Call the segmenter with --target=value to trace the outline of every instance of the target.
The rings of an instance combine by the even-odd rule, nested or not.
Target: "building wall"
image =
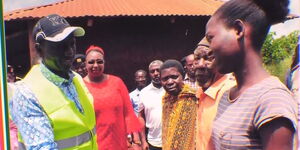
[[[179,60],[183,57],[193,52],[196,45],[204,35],[205,31],[205,25],[209,18],[207,17],[188,17],[178,16],[164,17],[160,16],[154,17],[146,16],[148,17],[109,17],[101,18],[91,17],[68,19],[71,24],[81,26],[86,30],[86,35],[77,39],[77,49],[78,53],[84,53],[88,46],[92,44],[97,45],[103,48],[105,52],[105,58],[106,62],[105,67],[105,72],[111,74],[121,77],[130,91],[134,89],[134,74],[136,70],[141,69],[148,70],[148,66],[150,62],[156,59],[164,60],[169,59],[175,59]],[[20,39],[13,43],[22,43]],[[10,45],[7,50],[11,50]],[[14,55],[10,53],[9,55]]]

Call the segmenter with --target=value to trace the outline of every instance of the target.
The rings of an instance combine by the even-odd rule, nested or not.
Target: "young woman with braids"
[[[261,54],[261,48],[271,25],[276,23],[283,22],[288,12],[288,0],[231,0],[220,7],[209,20],[206,26],[206,36],[215,55],[217,68],[219,72],[223,74],[233,72],[237,81],[237,85],[224,93],[220,101],[217,114],[213,124],[212,142],[216,149],[255,149],[280,150],[293,149],[293,138],[296,130],[297,104],[286,87],[276,77],[272,76],[263,68]]]

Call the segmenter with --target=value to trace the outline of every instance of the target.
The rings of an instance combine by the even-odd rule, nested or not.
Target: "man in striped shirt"
[[[195,68],[193,63],[194,61],[194,54],[191,54],[187,56],[182,59],[181,62],[184,68],[185,74],[186,72],[184,79],[184,81],[183,82],[188,85],[193,89],[196,91],[200,88],[196,81],[195,72]]]

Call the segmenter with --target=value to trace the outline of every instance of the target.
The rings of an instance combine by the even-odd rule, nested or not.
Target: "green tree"
[[[293,55],[294,50],[296,46],[298,39],[299,31],[295,31],[289,34],[290,35],[280,37],[280,38],[275,39],[274,36],[276,35],[274,32],[270,32],[267,36],[264,44],[262,48],[263,62],[267,65],[272,64],[276,64],[280,62],[291,55]]]
[[[286,36],[283,36],[279,38],[275,39],[274,37],[276,34],[272,32],[268,34],[268,35],[264,44],[262,48],[262,54],[263,58],[264,66],[268,71],[271,74],[275,76],[279,77],[282,82],[285,82],[286,73],[290,67],[292,60],[292,56],[294,53],[298,40],[299,31],[295,31]]]

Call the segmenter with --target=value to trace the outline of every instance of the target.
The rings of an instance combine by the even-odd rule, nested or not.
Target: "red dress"
[[[141,126],[138,119],[134,113],[130,100],[127,88],[121,79],[117,77],[109,74],[107,80],[99,84],[97,83],[91,83],[85,82],[87,87],[94,98],[94,107],[96,116],[96,120],[97,140],[99,150],[127,150],[127,144],[126,142],[128,133],[136,132],[140,130]]]

